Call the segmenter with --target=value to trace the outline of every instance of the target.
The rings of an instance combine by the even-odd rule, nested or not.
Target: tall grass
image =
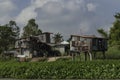
[[[113,47],[109,47],[107,51],[105,52],[106,58],[107,59],[120,59],[120,51],[119,46],[111,46]],[[102,52],[97,52],[96,54],[96,58],[99,59],[103,59],[103,55]]]
[[[107,50],[106,55],[107,59],[120,59],[120,50],[118,46],[111,46],[113,47],[109,47],[108,52]]]

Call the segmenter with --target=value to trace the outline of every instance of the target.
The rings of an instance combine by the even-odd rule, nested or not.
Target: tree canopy
[[[21,37],[23,37],[36,36],[42,33],[42,30],[38,29],[38,24],[36,24],[35,19],[30,19],[27,24],[23,29],[23,36]]]
[[[120,45],[120,13],[117,13],[115,16],[114,14],[115,20],[112,27],[111,26],[110,33],[110,44],[113,45],[117,45],[115,44]]]
[[[15,42],[17,37],[18,39],[19,35],[19,28],[16,23],[15,21],[10,21],[8,24],[0,26],[0,52],[6,51],[11,49],[14,48]]]

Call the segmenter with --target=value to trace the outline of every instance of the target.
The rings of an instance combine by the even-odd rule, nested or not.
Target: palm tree
[[[55,34],[53,38],[56,44],[59,43],[63,40],[63,36],[59,33]]]
[[[97,31],[102,37],[107,38],[110,36],[106,33],[108,32],[106,32],[102,29],[98,29]]]

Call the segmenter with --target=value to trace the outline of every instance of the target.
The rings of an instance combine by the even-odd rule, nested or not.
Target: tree
[[[6,51],[12,49],[13,48],[15,44],[15,39],[16,41],[15,37],[15,33],[13,31],[12,33],[12,28],[7,26],[8,25],[3,25],[5,26],[0,26],[0,49],[1,51],[0,52]]]
[[[4,51],[10,50],[14,48],[16,39],[19,37],[19,31],[20,33],[19,28],[17,25],[15,21],[9,21],[9,23],[4,25],[0,26],[0,53],[2,53]]]
[[[8,24],[5,25],[11,29],[11,33],[12,37],[11,35],[12,39],[10,40],[8,41],[10,41],[9,44],[9,49],[13,49],[15,47],[15,43],[17,39],[18,39],[20,34],[20,30],[15,21],[11,20],[11,22],[10,20]]]
[[[21,37],[23,37],[36,36],[42,33],[43,32],[39,29],[38,28],[38,24],[36,24],[35,19],[30,19],[27,24],[23,29],[24,33],[23,31],[23,36]]]
[[[115,22],[113,23],[113,27],[111,27],[110,32],[110,44],[113,45],[120,45],[120,13],[116,13],[118,14],[114,15],[115,19]]]
[[[105,38],[108,38],[109,36],[106,31],[103,30],[105,29],[99,29],[97,30],[100,35]]]
[[[58,33],[56,34],[55,34],[53,38],[55,42],[55,43],[59,43],[63,40],[63,36],[59,33]]]
[[[0,47],[1,51],[0,52],[4,51],[2,50],[7,50],[8,48],[9,43],[9,39],[13,39],[9,36],[12,36],[10,35],[12,31],[11,30],[10,28],[5,25],[6,26],[0,26]]]

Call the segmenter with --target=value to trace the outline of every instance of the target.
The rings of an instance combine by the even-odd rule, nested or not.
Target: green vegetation
[[[6,78],[23,79],[119,79],[120,77],[120,61],[115,61],[109,60],[111,61],[100,61],[84,62],[72,62],[64,61],[48,62],[50,63],[44,62],[36,62],[32,63],[31,61],[31,63],[27,62],[25,63],[13,62],[0,62],[0,78]]]
[[[110,47],[109,46],[108,52],[107,50],[106,55],[107,59],[120,59],[120,47],[119,49],[120,46],[116,46],[118,45]]]
[[[115,18],[115,20],[113,24],[113,27],[111,27],[110,32],[110,42],[111,46],[118,45],[120,46],[120,13],[118,13],[114,16]]]

